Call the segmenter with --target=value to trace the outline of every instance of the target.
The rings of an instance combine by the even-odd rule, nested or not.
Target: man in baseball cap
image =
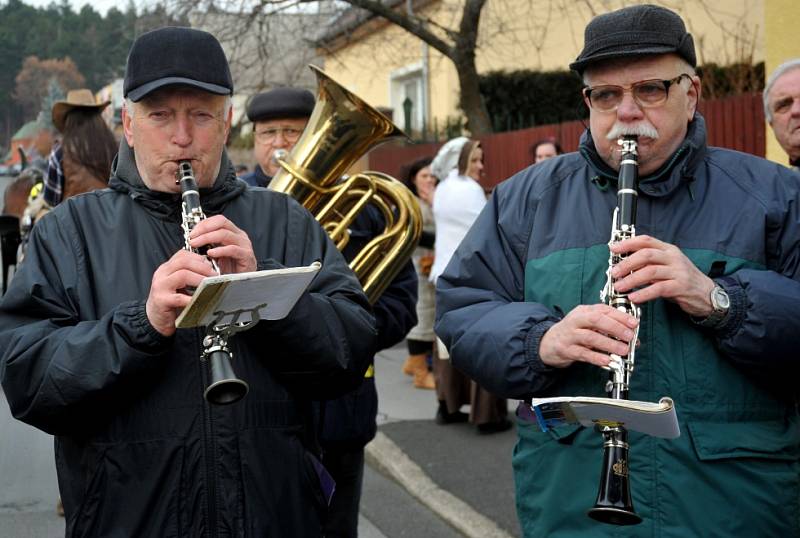
[[[141,35],[131,47],[125,79],[124,136],[112,168],[109,188],[73,197],[56,207],[34,226],[22,269],[17,272],[0,308],[0,375],[3,391],[16,417],[56,436],[57,467],[68,536],[323,536],[322,515],[332,492],[330,478],[315,456],[310,399],[336,397],[362,381],[375,345],[375,327],[369,304],[355,276],[313,216],[282,194],[248,187],[237,179],[224,148],[230,126],[233,85],[224,51],[213,34],[187,28],[163,28]],[[322,263],[318,274],[283,320],[263,320],[222,343],[205,339],[211,328],[176,329],[176,319],[192,298],[186,292],[217,273],[209,257],[224,275]],[[234,356],[233,369],[250,387],[248,395],[226,406],[210,404],[202,397],[212,375],[203,354],[227,350]],[[204,219],[186,215],[175,172],[187,161],[196,177]]]
[[[800,507],[796,334],[800,333],[800,220],[797,216],[800,182],[794,172],[758,157],[707,146],[704,118],[696,111],[700,92],[693,41],[679,15],[660,6],[637,5],[596,16],[585,29],[585,45],[571,67],[584,78],[583,98],[589,109],[589,128],[580,139],[580,151],[553,157],[500,184],[437,282],[436,332],[449,349],[453,365],[499,396],[513,398],[594,396],[655,403],[667,395],[674,401],[680,437],[652,430],[646,436],[634,421],[603,413],[593,422],[576,420],[573,409],[537,408],[539,422],[528,401],[521,404],[513,462],[518,516],[525,537],[704,536],[795,536]],[[626,151],[626,169],[639,177],[638,185],[619,191],[620,138],[636,137],[635,154]],[[631,222],[612,221],[619,198],[635,199]],[[615,309],[624,297],[639,309]],[[628,429],[627,437],[608,433],[619,426]],[[617,525],[640,525],[625,532]]]
[[[250,185],[265,187],[280,168],[274,157],[276,150],[291,151],[302,133],[314,108],[315,99],[312,93],[305,89],[289,87],[280,87],[254,96],[247,105],[247,117],[253,123],[254,139],[254,155],[257,163],[253,172],[241,178]]]

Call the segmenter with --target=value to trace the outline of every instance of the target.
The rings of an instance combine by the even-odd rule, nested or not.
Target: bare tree
[[[85,78],[79,71],[73,60],[68,57],[61,59],[47,59],[41,60],[35,56],[29,56],[24,60],[23,65],[15,80],[16,84],[14,99],[23,109],[27,116],[33,116],[39,111],[43,101],[49,90],[49,80],[54,79],[63,92],[83,86],[85,82]]]
[[[480,17],[487,0],[465,0],[452,27],[445,26],[418,12],[434,1],[428,0],[340,0],[336,1],[296,0],[167,0],[172,10],[188,16],[194,26],[203,27],[215,33],[229,54],[237,86],[245,90],[257,91],[277,85],[287,84],[314,87],[314,79],[304,66],[316,58],[316,47],[326,48],[326,29],[351,21],[361,22],[378,17],[405,30],[438,51],[452,62],[456,70],[460,87],[459,105],[466,117],[468,129],[475,135],[491,132],[491,123],[479,91],[479,78],[475,60],[478,43]],[[337,34],[337,39],[348,38],[347,32]]]
[[[342,2],[396,25],[429,45],[451,61],[456,69],[460,87],[459,106],[466,116],[467,127],[474,137],[493,131],[487,110],[481,97],[479,84],[480,80],[476,64],[476,55],[481,15],[487,0],[464,0],[459,19],[453,27],[443,26],[432,19],[415,11],[415,6],[430,3],[424,1],[404,0],[342,0]]]

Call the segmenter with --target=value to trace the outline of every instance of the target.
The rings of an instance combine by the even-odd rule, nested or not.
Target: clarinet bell
[[[622,442],[607,441],[604,447],[603,462],[603,470],[596,503],[588,512],[588,517],[604,523],[622,526],[635,525],[642,522],[642,518],[636,514],[633,508],[628,471],[628,458],[627,437],[625,433],[619,433]]]
[[[231,356],[229,352],[222,349],[217,349],[209,353],[208,359],[210,366],[211,382],[204,392],[204,397],[209,403],[217,405],[225,405],[235,403],[241,399],[247,394],[249,387],[246,382],[236,377],[231,362]]]

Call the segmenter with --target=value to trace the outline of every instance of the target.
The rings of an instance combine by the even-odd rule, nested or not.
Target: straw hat
[[[66,115],[72,110],[76,108],[91,109],[97,109],[98,113],[111,103],[108,101],[101,103],[97,103],[92,92],[88,89],[78,89],[76,90],[70,90],[67,94],[66,100],[54,103],[52,110],[52,120],[54,125],[59,131],[63,131],[65,124]]]

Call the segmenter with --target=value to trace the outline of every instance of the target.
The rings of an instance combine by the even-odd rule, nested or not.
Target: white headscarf
[[[457,168],[459,157],[464,145],[470,140],[465,137],[457,137],[449,141],[443,145],[431,163],[431,173],[440,180],[444,180],[448,175],[450,171]]]

